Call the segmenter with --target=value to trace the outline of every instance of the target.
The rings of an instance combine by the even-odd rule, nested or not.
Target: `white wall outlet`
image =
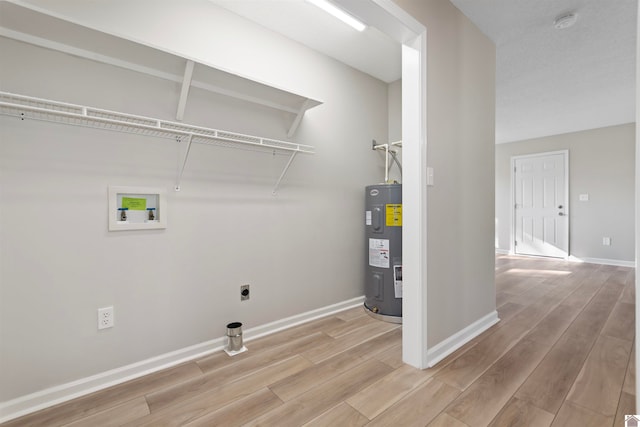
[[[611,244],[611,238],[609,237],[603,237],[603,239],[602,244],[606,246],[610,246]]]
[[[579,201],[589,201],[589,194],[580,194],[579,197]]]
[[[98,328],[99,330],[108,328],[112,328],[114,325],[114,312],[113,305],[109,307],[99,308],[98,311]]]

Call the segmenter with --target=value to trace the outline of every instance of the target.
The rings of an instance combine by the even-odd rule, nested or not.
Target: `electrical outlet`
[[[611,238],[609,237],[603,237],[603,242],[602,244],[606,246],[610,246],[611,244]]]
[[[112,328],[114,325],[114,311],[113,306],[98,309],[98,328],[99,330],[108,328]]]
[[[247,283],[247,285],[241,285],[240,289],[241,297],[241,301],[249,300],[250,296],[250,287]]]

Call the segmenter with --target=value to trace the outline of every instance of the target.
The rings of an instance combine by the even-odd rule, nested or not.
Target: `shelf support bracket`
[[[187,142],[187,146],[182,163],[180,170],[178,172],[176,184],[175,189],[176,192],[180,191],[181,189],[180,185],[184,170],[187,162],[191,147],[193,134],[189,134]]]
[[[191,60],[187,60],[184,74],[183,78],[181,91],[178,105],[176,117],[177,121],[182,121],[184,116],[185,109],[189,91],[191,85],[194,67],[195,63]]]
[[[287,137],[292,137],[295,133],[300,124],[303,117],[306,111],[310,108],[312,104],[311,100],[306,99],[303,103],[294,120],[287,134]]]
[[[295,157],[298,152],[297,151],[293,151],[288,161],[283,170],[276,183],[272,192],[272,195],[275,196],[279,187],[281,182],[293,161]]]

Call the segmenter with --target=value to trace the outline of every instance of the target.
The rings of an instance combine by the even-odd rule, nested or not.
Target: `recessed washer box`
[[[108,205],[109,231],[139,230],[148,229],[165,229],[167,226],[167,212],[166,193],[163,189],[148,187],[114,186],[108,186]]]

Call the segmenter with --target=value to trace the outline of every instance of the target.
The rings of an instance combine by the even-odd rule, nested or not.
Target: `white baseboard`
[[[580,262],[596,264],[627,267],[636,268],[636,261],[631,261],[612,259],[595,258],[587,257],[578,257],[570,255],[565,258],[557,258],[560,259],[564,259],[567,261],[580,263]],[[546,258],[541,256],[527,255],[515,254],[507,250],[495,248],[495,254],[506,255],[514,255],[523,257],[542,258]]]
[[[64,384],[49,388],[4,402],[0,403],[0,423],[94,392],[118,384],[164,369],[192,360],[202,357],[223,349],[226,343],[226,337],[221,337],[154,357],[138,362]],[[248,341],[314,320],[340,312],[363,304],[364,296],[356,298],[303,313],[243,331],[244,340]]]
[[[576,262],[581,262],[606,265],[628,267],[635,268],[636,266],[635,261],[630,261],[611,259],[592,258],[584,257],[578,258],[574,256],[570,256],[566,259],[569,261]]]
[[[249,341],[301,324],[324,317],[352,308],[363,305],[365,297],[361,296],[356,298],[300,314],[249,329],[243,332],[243,337],[245,341]]]
[[[499,322],[498,314],[495,310],[436,345],[427,351],[428,366],[432,367],[462,346],[492,326]]]

